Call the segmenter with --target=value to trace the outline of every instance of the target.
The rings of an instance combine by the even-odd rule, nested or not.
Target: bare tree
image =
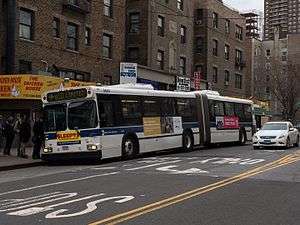
[[[275,62],[272,66],[270,78],[267,84],[270,90],[270,93],[273,99],[272,100],[278,102],[281,108],[282,119],[287,120],[294,120],[296,114],[298,109],[297,104],[297,98],[300,91],[299,81],[300,69],[299,65],[290,64],[284,65]]]

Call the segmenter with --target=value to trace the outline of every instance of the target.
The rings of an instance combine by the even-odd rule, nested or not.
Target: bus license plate
[[[64,151],[68,151],[69,150],[69,146],[62,146],[62,150]]]

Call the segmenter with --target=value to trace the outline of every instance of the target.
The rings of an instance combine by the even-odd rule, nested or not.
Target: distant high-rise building
[[[266,40],[272,40],[274,37],[274,28],[279,26],[280,34],[280,38],[285,38],[288,33],[299,33],[300,31],[300,2],[293,0],[265,0],[265,21],[264,36]]]

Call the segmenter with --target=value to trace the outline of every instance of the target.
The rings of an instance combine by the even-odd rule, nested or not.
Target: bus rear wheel
[[[138,143],[136,139],[136,138],[129,136],[124,138],[122,144],[122,157],[125,159],[131,159],[137,156],[138,152]]]
[[[187,131],[183,133],[183,149],[185,152],[192,151],[194,147],[194,141],[192,133],[189,131]]]

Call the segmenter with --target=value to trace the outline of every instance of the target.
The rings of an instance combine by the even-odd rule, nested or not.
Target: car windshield
[[[283,123],[273,123],[271,124],[265,124],[262,128],[262,130],[287,130],[287,124]]]
[[[68,108],[68,125],[69,129],[82,129],[93,128],[97,127],[97,114],[95,101],[90,100],[88,101],[84,101],[71,103]]]
[[[45,119],[45,131],[47,132],[58,131],[62,131],[66,130],[66,104],[58,104],[54,105],[49,105],[44,107]]]

